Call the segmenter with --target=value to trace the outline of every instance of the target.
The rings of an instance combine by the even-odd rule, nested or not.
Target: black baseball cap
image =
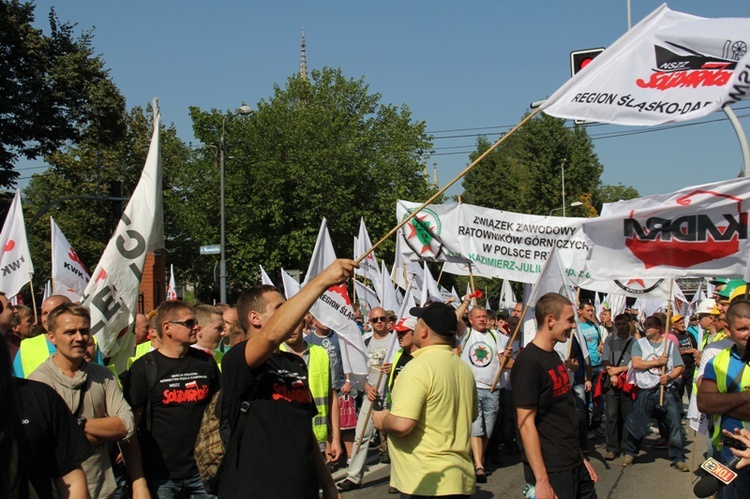
[[[432,302],[423,307],[413,307],[409,312],[413,317],[421,318],[430,329],[441,336],[447,337],[451,337],[455,335],[457,331],[457,320],[455,310],[450,305],[440,302]]]

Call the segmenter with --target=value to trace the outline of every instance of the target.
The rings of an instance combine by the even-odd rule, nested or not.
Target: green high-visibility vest
[[[728,376],[732,347],[730,347],[719,352],[713,359],[717,387],[718,393],[728,393]],[[712,443],[715,448],[720,448],[722,436],[721,429],[721,421],[722,415],[713,415],[714,428],[712,438]],[[744,387],[750,387],[750,370],[744,364],[739,387],[739,391]],[[743,421],[742,424],[746,429],[750,429],[750,425]]]

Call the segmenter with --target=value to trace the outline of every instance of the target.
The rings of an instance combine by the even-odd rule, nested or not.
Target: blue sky
[[[531,102],[548,97],[570,77],[570,51],[609,45],[627,30],[626,0],[376,1],[183,1],[38,0],[36,13],[39,26],[46,26],[46,13],[53,4],[61,20],[76,22],[81,30],[95,27],[94,48],[102,55],[129,107],[148,104],[153,97],[159,97],[164,123],[174,123],[183,141],[194,141],[187,107],[233,109],[244,103],[252,105],[272,95],[274,84],[284,86],[288,77],[299,70],[301,28],[306,30],[308,69],[339,66],[349,78],[364,77],[370,91],[382,93],[382,102],[409,106],[415,120],[423,120],[434,134],[435,154],[427,161],[437,164],[441,187],[464,169],[479,132],[493,140],[519,121]],[[722,112],[699,122],[719,121],[664,130],[598,125],[589,128],[604,171],[604,183],[633,185],[644,195],[669,192],[685,186],[736,177],[743,164],[736,135]],[[750,3],[746,0],[676,0],[668,3],[671,9],[705,17],[750,17]],[[632,0],[633,25],[661,4],[659,0]],[[44,171],[39,160],[18,165],[22,178]],[[744,127],[750,130],[750,101],[734,105]],[[647,132],[606,138],[614,132]],[[460,181],[448,193],[461,193]]]

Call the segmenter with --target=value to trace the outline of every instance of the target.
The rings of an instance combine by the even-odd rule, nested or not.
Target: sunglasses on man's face
[[[384,322],[388,319],[384,316],[379,316],[381,317],[374,317],[370,319],[371,324],[372,323],[377,323]]]
[[[198,321],[195,319],[187,319],[189,320],[181,321],[166,321],[172,324],[178,324],[192,330],[194,328],[198,325]]]

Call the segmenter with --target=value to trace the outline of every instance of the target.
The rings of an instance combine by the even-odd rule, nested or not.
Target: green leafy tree
[[[592,193],[592,202],[597,212],[601,212],[602,205],[605,203],[611,203],[623,200],[627,200],[636,198],[640,196],[639,192],[632,186],[626,186],[621,183],[616,184],[618,185],[604,184],[599,185]]]
[[[310,81],[293,75],[284,87],[275,86],[273,96],[258,102],[254,115],[227,120],[226,196],[228,277],[230,292],[257,280],[259,263],[271,272],[279,267],[306,269],[322,218],[326,218],[337,255],[352,257],[352,237],[357,234],[360,217],[364,217],[372,239],[377,240],[395,225],[395,209],[397,199],[425,200],[433,191],[423,177],[420,156],[432,146],[423,122],[414,122],[408,107],[380,103],[381,94],[370,92],[363,79],[348,79],[339,68],[312,71]],[[196,244],[219,241],[219,197],[216,171],[214,149],[207,148],[193,170],[184,173],[194,177],[184,183],[192,187],[185,194],[191,205],[190,235]],[[224,114],[216,110],[206,111],[191,107],[195,136],[206,145],[218,145]],[[393,240],[377,252],[379,257],[392,257]]]
[[[510,137],[470,172],[463,179],[463,201],[485,207],[521,213],[547,215],[552,209],[562,207],[561,168],[564,162],[566,202],[578,200],[582,194],[593,192],[597,188],[603,168],[595,154],[591,140],[584,127],[566,128],[565,120],[542,114],[535,117]],[[469,156],[473,160],[478,157],[492,145],[484,136],[477,139],[477,150]]]
[[[125,111],[125,100],[110,78],[101,58],[95,54],[92,45],[92,34],[89,30],[76,37],[74,24],[60,22],[52,9],[49,15],[50,35],[33,27],[35,5],[14,0],[0,0],[0,93],[3,97],[0,101],[0,187],[14,186],[18,173],[13,170],[13,163],[21,157],[32,159],[57,151],[64,143],[94,140],[101,146],[113,145],[122,139],[125,129],[123,118]]]

